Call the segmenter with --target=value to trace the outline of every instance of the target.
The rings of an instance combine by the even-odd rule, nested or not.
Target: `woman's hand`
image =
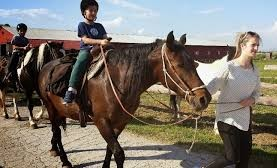
[[[255,99],[253,97],[249,97],[249,98],[244,99],[240,101],[240,105],[244,107],[250,106],[254,104],[255,103]]]

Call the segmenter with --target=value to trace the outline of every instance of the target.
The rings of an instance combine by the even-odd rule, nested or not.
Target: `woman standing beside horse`
[[[260,91],[260,80],[257,67],[253,63],[253,59],[255,58],[261,39],[257,33],[249,31],[241,34],[238,37],[236,45],[236,52],[233,60],[230,61],[217,76],[209,83],[207,87],[210,93],[215,94],[219,89],[221,92],[218,98],[218,103],[216,109],[216,122],[219,133],[223,141],[225,151],[224,155],[211,162],[206,168],[221,168],[226,166],[235,164],[237,168],[247,168],[252,148],[251,118],[251,107],[258,99]]]

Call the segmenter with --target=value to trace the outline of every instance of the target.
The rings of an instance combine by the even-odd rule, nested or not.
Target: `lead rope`
[[[186,153],[189,154],[190,154],[196,140],[196,136],[198,128],[198,120],[200,119],[201,115],[200,116],[193,118],[195,120],[195,124],[194,135],[192,143],[189,149],[186,149]]]

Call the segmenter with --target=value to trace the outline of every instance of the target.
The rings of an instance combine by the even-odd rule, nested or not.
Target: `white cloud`
[[[137,33],[138,34],[140,35],[143,34],[145,29],[143,28],[142,28],[138,30]]]
[[[51,12],[47,9],[43,8],[40,8],[36,9],[4,9],[0,9],[0,17],[4,17],[5,18],[10,17],[14,17],[28,19],[33,18],[31,19],[43,17],[52,19],[60,21],[64,19],[60,16]]]
[[[103,27],[109,28],[113,28],[118,27],[122,24],[123,20],[123,18],[122,17],[118,17],[114,19],[109,21],[104,21],[101,23],[105,26]]]
[[[137,13],[141,16],[148,17],[158,16],[159,14],[150,9],[146,8],[145,8],[134,3],[129,2],[126,0],[108,0],[112,3],[131,10]]]
[[[271,31],[277,33],[277,22],[276,20],[271,28]]]
[[[214,9],[210,9],[199,11],[200,14],[211,14],[223,11],[225,9],[223,8],[212,8]]]

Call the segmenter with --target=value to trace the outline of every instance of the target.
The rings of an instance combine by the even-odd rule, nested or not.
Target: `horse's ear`
[[[166,40],[166,44],[169,49],[173,50],[174,46],[173,48],[175,39],[174,37],[173,32],[172,30],[168,35]]]
[[[183,34],[180,38],[180,40],[179,40],[181,44],[185,45],[186,43],[186,34]]]

